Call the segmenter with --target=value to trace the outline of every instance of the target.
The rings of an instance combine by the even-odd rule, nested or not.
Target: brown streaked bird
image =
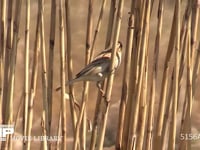
[[[87,65],[77,74],[75,78],[69,81],[66,85],[76,83],[74,82],[83,81],[94,81],[98,82],[102,81],[108,76],[111,63],[111,60],[112,48],[109,48],[102,51],[102,52],[98,54],[92,62]],[[121,63],[122,47],[122,43],[120,42],[118,42],[117,45],[116,58],[115,56],[114,63],[114,70],[118,69]],[[56,88],[56,92],[57,91],[61,89],[61,87]]]

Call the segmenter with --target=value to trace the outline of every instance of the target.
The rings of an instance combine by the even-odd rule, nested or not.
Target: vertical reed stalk
[[[119,116],[119,120],[117,133],[116,146],[115,144],[117,150],[122,148],[122,140],[123,128],[125,120],[125,113],[129,92],[130,73],[131,59],[131,55],[133,42],[134,24],[134,10],[135,9],[131,9],[131,12],[129,18],[127,34],[127,41],[126,45],[125,58],[124,57],[125,62],[124,66],[123,83],[122,92],[120,105]],[[131,8],[135,8],[134,7],[135,2],[133,0],[131,6],[133,7]]]
[[[138,46],[138,57],[137,62],[138,72],[135,73],[139,73],[135,75],[138,76],[138,81],[135,88],[135,92],[132,98],[133,102],[135,99],[135,103],[131,103],[134,109],[132,109],[131,115],[133,115],[130,123],[129,130],[129,137],[127,149],[133,149],[136,147],[137,137],[136,135],[138,123],[139,107],[142,91],[141,93],[142,87],[142,83],[144,74],[145,58],[147,52],[147,48],[148,42],[147,42],[149,31],[149,25],[150,11],[150,7],[151,1],[147,1],[143,3],[143,7],[141,8],[145,11],[144,12],[142,16],[144,15],[144,19],[140,21],[144,22],[141,25],[143,31],[142,34],[141,41]],[[136,105],[134,106],[133,104],[134,104]]]
[[[62,117],[61,111],[60,110],[59,117],[58,125],[57,132],[57,136],[61,136],[62,135],[61,131],[62,125],[61,127],[62,119],[61,121]],[[60,150],[60,141],[58,140],[56,144],[56,150]]]
[[[5,53],[3,50],[2,53],[4,53],[4,59],[3,57],[4,63],[4,75],[2,76],[3,78],[3,95],[2,93],[3,97],[3,104],[2,113],[5,113],[5,108],[8,91],[9,74],[10,64],[10,56],[12,47],[13,33],[13,2],[14,1],[10,0],[8,2],[8,10],[11,10],[9,11],[8,12],[8,24],[7,33],[6,48]],[[4,123],[5,123],[4,121],[5,117],[4,116],[6,115],[3,115],[2,118]],[[3,47],[3,44],[2,45]]]
[[[20,21],[21,7],[21,0],[19,0],[16,5],[15,12],[14,29],[14,33],[12,41],[13,41],[12,50],[12,52],[10,58],[10,67],[9,69],[10,77],[8,81],[8,93],[5,104],[5,124],[12,124],[13,122],[13,96],[14,90],[15,72],[16,65],[17,49],[18,40],[19,26]],[[12,149],[12,146],[11,135],[9,135],[6,141],[2,143],[2,147],[9,148],[7,149]],[[3,42],[5,42],[4,40]],[[12,5],[11,6],[12,8]]]
[[[96,101],[95,113],[93,121],[93,126],[92,126],[93,128],[91,137],[90,146],[90,150],[94,150],[95,148],[96,143],[97,139],[97,133],[99,122],[99,118],[101,103],[102,97],[102,93],[99,89],[98,91],[97,102]],[[115,6],[116,0],[111,0],[110,8],[109,19],[107,32],[107,36],[106,41],[105,48],[108,48],[110,44],[111,41],[113,28],[115,16]],[[104,1],[103,1],[99,18],[98,22],[99,22],[100,25],[100,19],[102,19],[103,15],[104,8],[103,4],[104,6],[106,2]],[[104,85],[105,81],[101,83],[100,84],[100,88],[103,89],[104,89]],[[100,17],[101,15],[101,11],[102,13],[102,17]],[[98,25],[97,26],[98,28]],[[94,43],[93,44],[94,46]]]
[[[66,44],[67,42],[67,59],[68,77],[69,81],[73,79],[72,73],[73,71],[73,67],[72,56],[71,51],[72,53],[71,46],[71,22],[70,15],[71,17],[70,12],[70,5],[69,0],[65,0],[65,4],[66,20],[66,28],[67,28],[66,30],[67,34],[66,32],[67,37],[66,40],[67,38]],[[75,104],[74,89],[73,85],[69,85],[69,93],[70,109],[72,117],[73,129],[74,134],[75,132],[76,125],[77,119],[77,118],[75,110]]]
[[[109,47],[111,44],[112,37],[113,33],[114,21],[115,21],[116,9],[116,0],[111,0],[110,3],[110,9],[109,18],[107,31],[106,40],[105,47]]]
[[[193,89],[192,88],[193,93],[193,97],[194,97],[195,91],[195,84],[194,86],[198,72],[198,67],[197,67],[199,63],[198,59],[200,59],[199,56],[199,51],[197,51],[196,58],[194,56],[196,51],[195,51],[197,44],[197,35],[198,31],[197,28],[198,30],[199,18],[198,20],[199,16],[200,2],[197,1],[199,0],[194,0],[193,2],[194,6],[192,18],[192,26],[191,24],[192,28],[191,35],[192,37],[191,38],[192,42],[191,49],[192,56],[191,61],[193,62],[191,62],[194,68],[191,69],[193,69],[192,72],[193,70],[192,76],[193,74],[192,81],[193,79],[192,83]]]
[[[176,36],[175,53],[175,62],[174,79],[174,93],[173,97],[172,114],[172,128],[171,133],[172,131],[172,136],[170,141],[171,141],[169,145],[169,149],[175,149],[176,139],[176,128],[177,120],[176,122],[177,110],[178,93],[178,88],[179,82],[178,84],[179,78],[178,80],[179,74],[179,62],[180,40],[180,0],[177,0],[176,3],[176,13],[175,18],[176,30],[175,34]]]
[[[195,50],[196,46],[197,42],[196,44],[198,30],[196,29],[198,29],[199,15],[199,9],[198,2],[197,0],[193,0],[191,3],[192,11],[193,11],[192,13],[192,17],[191,32],[191,54],[192,58],[191,61],[191,65],[194,66],[194,62],[195,58],[194,56],[196,51]],[[192,69],[193,71],[193,68]]]
[[[1,0],[0,5],[0,9],[1,7],[0,12],[0,44],[1,42],[0,47],[0,107],[1,105],[0,109],[2,113],[1,112],[2,118],[2,122],[5,123],[5,109],[3,108],[6,108],[4,103],[6,103],[6,100],[1,99],[3,98],[3,90],[4,74],[4,55],[5,51],[6,35],[6,2],[8,1],[4,0]]]
[[[96,104],[95,114],[93,126],[93,130],[91,138],[90,148],[91,150],[95,148],[96,139],[97,135],[96,137],[97,133],[97,129],[98,121],[97,121],[100,108],[101,101],[100,103],[101,95],[101,94],[99,91]],[[94,35],[92,43],[90,56],[89,61],[90,63],[92,59],[94,54],[94,47],[97,37],[98,34],[100,29],[103,17],[104,11],[106,4],[106,0],[103,0],[102,3],[100,12],[99,17],[97,23],[97,24]],[[103,89],[102,83],[101,86]]]
[[[171,137],[169,135],[169,127],[171,119],[171,115],[173,99],[172,98],[174,83],[174,73],[171,74],[171,75],[171,80],[167,98],[166,109],[164,116],[163,124],[162,137],[160,145],[161,143],[161,149],[163,150],[167,149],[168,143],[167,141],[169,140],[167,138]],[[174,70],[172,71],[174,72]]]
[[[92,132],[90,144],[90,150],[95,150],[96,143],[97,139],[97,133],[99,122],[99,118],[101,103],[102,97],[102,93],[99,89],[98,93],[96,105],[95,109],[94,120],[93,118]],[[104,87],[105,80],[104,82],[100,84],[100,88],[103,89]]]
[[[106,5],[106,0],[102,0],[102,4],[99,16],[97,23],[97,24],[94,35],[91,48],[91,52],[89,61],[90,63],[92,59],[94,54],[94,47],[97,37],[98,34],[100,29],[103,17],[104,10]]]
[[[32,124],[33,118],[33,107],[36,91],[37,82],[38,68],[38,62],[39,58],[38,58],[40,51],[40,27],[41,17],[39,11],[39,3],[38,5],[38,14],[37,18],[36,33],[36,37],[34,45],[34,46],[33,63],[31,79],[30,86],[29,96],[28,111],[28,115],[27,128],[27,132],[26,134],[29,138],[31,135]],[[24,145],[24,149],[29,150],[30,150],[30,142],[32,141],[28,140]]]
[[[176,29],[175,26],[176,25],[175,22],[176,9],[175,7],[174,13],[172,25],[171,29],[169,42],[168,45],[166,57],[165,56],[164,68],[162,80],[161,87],[161,91],[159,105],[160,107],[158,109],[158,115],[156,124],[156,128],[154,141],[153,145],[155,150],[160,150],[161,142],[161,137],[163,125],[164,116],[165,110],[167,93],[168,87],[169,69],[169,64],[172,53],[173,52],[174,44],[176,36],[174,36],[175,34]]]
[[[188,30],[188,39],[187,56],[187,82],[188,104],[186,115],[186,122],[190,122],[189,123],[187,126],[187,132],[188,134],[191,133],[191,128],[192,128],[191,124],[192,114],[192,105],[193,99],[192,82],[192,78],[193,66],[192,62],[193,64],[192,57],[193,59],[192,51],[191,51],[193,47],[193,44],[190,43],[191,39],[195,39],[197,38],[193,35],[191,35],[191,30]],[[190,149],[191,149],[191,143],[190,141],[186,141],[187,143],[187,148]],[[190,15],[190,20],[188,24],[188,29],[191,29],[191,17]]]
[[[13,96],[14,88],[15,72],[16,63],[17,49],[18,39],[19,25],[20,21],[21,7],[21,0],[20,0],[16,2],[18,3],[17,4],[15,9],[15,13],[14,28],[13,43],[11,56],[10,61],[10,78],[8,84],[8,93],[6,109],[6,121],[5,121],[7,124],[12,123],[13,113],[13,108],[12,110],[13,102]]]
[[[52,103],[53,87],[53,81],[54,73],[53,75],[54,61],[54,54],[55,38],[56,21],[56,0],[51,0],[51,18],[50,29],[49,46],[49,56],[48,60],[49,58],[48,65],[48,86],[47,93],[48,103],[49,111],[48,109],[49,115],[49,132],[51,132],[52,113]]]
[[[93,28],[93,0],[89,0],[88,15],[87,21],[87,25],[86,42],[86,50],[85,65],[86,65],[93,59],[90,57],[93,57],[92,50],[92,36],[93,30],[92,32]],[[81,136],[80,144],[81,148],[81,149],[85,150],[86,148],[86,117],[87,119],[86,112],[87,114],[86,110],[86,106],[85,106],[83,114],[82,125],[82,129],[81,129],[82,131],[80,136]],[[84,89],[82,95],[82,103],[85,103],[84,106],[88,100],[89,83],[90,82],[84,82],[84,86],[83,87]],[[81,113],[80,116],[81,118]]]
[[[85,136],[86,128],[84,119],[86,119],[86,113],[85,109],[86,107],[86,103],[88,99],[89,82],[84,82],[83,90],[82,95],[82,101],[81,108],[78,120],[76,126],[75,137],[73,149],[76,150],[78,145],[79,136],[80,132],[81,123],[82,121],[82,133],[81,148],[85,149]],[[87,25],[86,42],[86,53],[85,64],[87,65],[89,63],[91,54],[92,35],[93,21],[93,17],[92,19],[93,13],[93,0],[89,0],[88,11]]]
[[[64,38],[64,26],[63,9],[63,0],[60,0],[59,3],[59,20],[60,36],[60,74],[61,94],[61,102],[62,124],[62,137],[63,135],[62,142],[62,148],[60,149],[66,150],[67,146],[66,139],[67,137],[66,128],[67,130],[66,125],[66,108],[65,91],[65,60],[65,55]]]
[[[30,0],[26,0],[26,14],[25,12],[26,16],[25,29],[25,42],[24,63],[24,114],[23,118],[24,122],[23,127],[23,132],[24,136],[26,136],[27,130],[28,111],[28,103],[29,95],[28,91],[29,85],[29,38],[30,40],[29,36],[30,20]],[[25,141],[24,142],[25,144]]]
[[[49,111],[49,106],[47,98],[47,76],[46,71],[47,73],[46,64],[46,52],[45,45],[44,22],[44,17],[43,19],[44,11],[44,0],[39,0],[38,2],[40,6],[39,5],[40,9],[39,8],[40,16],[41,16],[40,19],[41,19],[40,24],[40,29],[41,51],[41,58],[42,66],[41,70],[42,74],[42,80],[43,98],[43,118],[44,124],[43,129],[42,131],[44,136],[50,135],[49,118],[49,114],[48,109]],[[49,142],[47,146],[47,141],[45,140],[41,142],[43,143],[43,149],[48,149],[49,145]]]
[[[144,140],[146,128],[147,112],[147,106],[148,108],[147,101],[147,91],[148,93],[147,89],[148,73],[148,51],[146,51],[145,66],[144,74],[142,84],[143,84],[141,97],[140,110],[140,114],[139,114],[141,118],[141,121],[138,122],[139,126],[140,124],[138,138],[136,145],[136,149],[142,149],[146,146],[142,145],[144,144]],[[147,43],[148,43],[148,36],[149,32],[148,30],[150,29],[147,29],[147,39],[146,37]],[[147,46],[149,45],[147,44],[145,45]],[[146,49],[148,48],[146,47]]]
[[[155,43],[154,49],[154,53],[153,66],[151,74],[151,80],[149,81],[152,81],[150,89],[151,93],[150,91],[149,109],[147,127],[147,145],[146,149],[148,150],[152,149],[153,136],[154,118],[155,118],[154,115],[155,93],[156,89],[157,73],[158,59],[160,47],[160,44],[162,32],[163,15],[164,7],[164,0],[160,0],[159,3],[157,15],[158,20],[157,27],[157,31]]]
[[[132,107],[135,103],[135,101],[132,101],[133,94],[135,89],[135,85],[136,85],[138,79],[137,78],[136,72],[137,68],[136,66],[138,51],[138,49],[136,48],[140,37],[141,31],[142,30],[138,29],[142,27],[139,27],[139,23],[142,22],[140,18],[140,16],[144,16],[142,15],[141,15],[144,11],[141,10],[141,14],[139,14],[140,1],[139,3],[139,1],[135,1],[134,7],[132,4],[131,12],[134,12],[134,28],[133,43],[132,48],[131,63],[130,70],[129,81],[130,83],[128,89],[127,108],[126,106],[125,119],[123,129],[122,145],[122,149],[127,149],[127,144],[129,133],[129,127],[131,119],[129,118],[133,118],[131,116],[131,112],[133,108]]]
[[[107,122],[108,113],[110,105],[111,95],[112,91],[112,87],[114,78],[114,73],[110,73],[110,76],[109,74],[108,79],[106,87],[105,97],[104,99],[105,105],[103,113],[102,124],[102,128],[100,130],[100,137],[97,145],[97,149],[102,150],[103,148],[103,144],[105,135],[105,131]],[[114,59],[116,56],[117,44],[119,37],[120,30],[122,17],[123,12],[124,0],[120,0],[118,4],[118,8],[117,13],[116,22],[114,30],[113,47],[112,51],[111,60],[110,72],[113,72],[114,68]]]
[[[193,72],[193,76],[192,78],[193,82],[192,80],[193,84],[192,82],[193,90],[192,88],[193,94],[194,95],[196,90],[195,86],[196,87],[195,83],[200,71],[200,41],[197,49],[197,54],[195,62]]]

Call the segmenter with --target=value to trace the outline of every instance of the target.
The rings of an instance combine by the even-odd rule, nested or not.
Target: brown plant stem
[[[114,73],[110,73],[110,76],[109,74],[107,83],[106,88],[105,97],[104,99],[105,105],[103,113],[102,124],[102,128],[100,130],[100,136],[99,140],[97,144],[97,149],[101,150],[102,148],[103,150],[103,143],[105,135],[105,131],[107,122],[108,113],[110,105],[111,95],[112,91],[112,87],[114,78]],[[124,0],[120,0],[118,4],[118,8],[117,13],[116,22],[114,30],[113,47],[112,51],[111,60],[110,72],[113,72],[114,68],[114,59],[116,56],[117,44],[119,37],[120,30],[121,24],[122,14],[123,12]]]

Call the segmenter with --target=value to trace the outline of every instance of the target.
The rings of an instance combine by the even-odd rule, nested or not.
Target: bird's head
[[[119,41],[118,40],[117,47],[119,50],[122,50],[122,46],[123,47],[121,42]]]

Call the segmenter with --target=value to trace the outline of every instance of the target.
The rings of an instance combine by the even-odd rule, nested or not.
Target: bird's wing
[[[111,57],[111,54],[112,50],[113,49],[109,48],[104,50],[95,57],[94,60],[104,57]]]
[[[105,71],[103,70],[109,69],[110,62],[110,58],[106,57],[102,57],[104,58],[99,58],[93,61],[89,64],[76,75],[76,78],[80,78],[79,77],[91,74],[95,74],[100,73]]]

